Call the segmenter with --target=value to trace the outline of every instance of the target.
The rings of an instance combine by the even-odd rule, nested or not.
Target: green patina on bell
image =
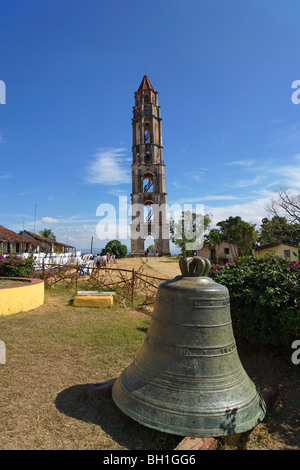
[[[123,413],[145,426],[168,433],[185,436],[208,437],[217,437],[245,432],[256,426],[265,416],[265,404],[256,387],[246,373],[240,361],[232,328],[228,289],[207,277],[210,266],[209,261],[200,257],[180,259],[181,275],[159,285],[154,310],[145,340],[136,358],[121,374],[113,386],[112,395],[114,401]]]

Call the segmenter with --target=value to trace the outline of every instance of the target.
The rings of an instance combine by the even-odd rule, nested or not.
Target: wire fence
[[[78,263],[71,265],[49,264],[42,261],[41,274],[46,286],[51,288],[55,286],[61,286],[65,288],[73,288],[76,292],[79,290],[99,290],[103,291],[108,290],[116,292],[118,298],[128,301],[140,308],[152,306],[154,304],[157,290],[160,283],[167,280],[166,278],[155,277],[143,272],[143,265],[138,269],[127,269],[115,267],[109,267],[97,266],[93,263],[89,265]]]

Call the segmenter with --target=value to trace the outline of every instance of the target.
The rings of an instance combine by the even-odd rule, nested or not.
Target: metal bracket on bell
[[[193,257],[184,257],[180,259],[179,264],[180,269],[183,277],[206,277],[209,271],[210,267],[210,262],[208,259],[198,256]]]

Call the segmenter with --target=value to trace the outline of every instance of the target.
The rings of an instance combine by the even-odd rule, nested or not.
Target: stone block
[[[113,298],[114,292],[102,293],[96,292],[92,292],[78,292],[75,296],[73,300],[73,305],[79,307],[112,307],[113,303]]]
[[[112,391],[112,388],[116,380],[116,378],[103,382],[94,384],[92,384],[88,385],[85,390],[85,392],[88,398],[91,399],[95,397],[100,396],[111,395]]]
[[[218,445],[218,441],[216,439],[212,438],[202,437],[204,438],[198,437],[185,437],[176,448],[175,450],[185,451],[185,450],[189,451],[206,450],[216,450]]]

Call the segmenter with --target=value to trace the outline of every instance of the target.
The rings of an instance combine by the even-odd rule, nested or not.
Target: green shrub
[[[24,259],[19,256],[15,254],[13,255],[11,254],[6,257],[0,254],[0,277],[35,277],[34,260],[31,256],[30,258]]]
[[[300,337],[300,261],[293,262],[277,256],[266,256],[262,258],[244,257],[222,265],[212,265],[209,276],[214,280],[228,288],[230,296],[231,314],[235,337],[242,345],[262,348],[266,347],[290,354],[292,341]]]
[[[111,240],[106,244],[105,248],[103,248],[101,252],[101,256],[106,255],[107,252],[111,254],[113,254],[118,258],[123,258],[127,256],[127,246],[123,244],[118,240]]]

